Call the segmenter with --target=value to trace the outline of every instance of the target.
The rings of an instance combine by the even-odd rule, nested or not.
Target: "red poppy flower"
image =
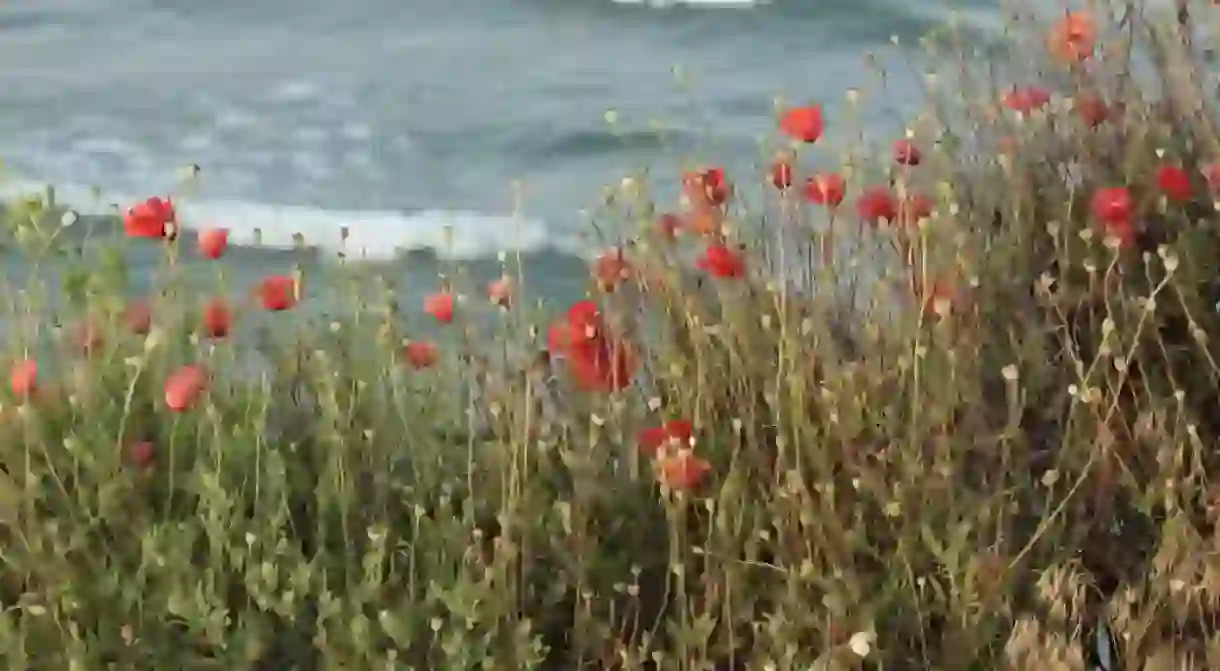
[[[685,448],[660,455],[657,460],[657,478],[660,483],[672,490],[679,491],[684,491],[696,488],[710,471],[711,467],[709,462],[694,455],[693,451]]]
[[[205,306],[202,313],[202,319],[203,329],[206,335],[211,338],[223,338],[228,335],[232,325],[232,312],[228,303],[225,299],[218,297],[210,300]]]
[[[507,308],[511,306],[514,293],[515,284],[512,278],[507,276],[503,276],[489,282],[487,290],[489,299],[493,304],[502,307]]]
[[[1045,89],[1035,86],[1031,86],[1023,88],[1015,88],[1003,96],[1003,106],[1026,115],[1037,109],[1044,107],[1050,100],[1050,93]]]
[[[821,136],[824,129],[824,123],[821,105],[811,105],[803,107],[792,108],[786,111],[779,121],[779,128],[789,136],[804,143],[815,143]]]
[[[841,204],[845,197],[846,191],[846,183],[842,175],[835,173],[816,174],[807,181],[805,187],[805,196],[810,202],[832,208],[836,207]]]
[[[591,301],[579,301],[571,307],[563,319],[552,325],[548,333],[548,346],[551,353],[566,360],[568,370],[578,387],[587,391],[614,391],[624,388],[630,383],[636,360],[632,347],[607,331],[597,305]]]
[[[548,349],[554,354],[565,357],[570,349],[578,345],[591,343],[601,338],[604,333],[604,325],[599,308],[593,301],[583,300],[576,303],[570,308],[564,318],[554,323],[548,331]]]
[[[637,436],[637,441],[642,451],[646,452],[650,454],[654,453],[664,444],[670,439],[665,426],[647,428],[640,430]]]
[[[726,172],[723,168],[714,167],[708,169],[703,172],[702,179],[703,184],[709,195],[709,197],[714,204],[721,204],[727,201],[729,194],[729,185]]]
[[[722,168],[715,167],[699,171],[685,173],[683,180],[684,190],[688,198],[695,207],[718,207],[724,204],[730,197],[730,187],[727,180],[726,171]]]
[[[892,191],[888,187],[880,186],[876,186],[866,189],[857,200],[857,213],[865,222],[877,225],[884,221],[888,223],[896,219],[898,211],[898,202]]]
[[[298,286],[296,281],[293,277],[281,275],[266,277],[258,286],[256,290],[264,309],[271,311],[282,311],[290,309],[296,306],[298,301]]]
[[[793,169],[791,161],[787,159],[775,159],[770,166],[770,180],[773,186],[780,190],[785,190],[791,187],[793,180]]]
[[[1122,219],[1107,222],[1103,222],[1103,232],[1106,237],[1111,237],[1116,239],[1119,247],[1124,249],[1129,248],[1135,244],[1137,233],[1135,226],[1130,220]]]
[[[439,359],[439,348],[435,343],[428,341],[416,341],[408,344],[404,349],[404,354],[407,361],[411,366],[417,370],[433,366]]]
[[[208,228],[199,232],[198,237],[198,244],[201,255],[207,258],[214,260],[219,259],[227,248],[229,235],[228,229],[218,228]]]
[[[1109,119],[1111,111],[1103,98],[1096,96],[1085,96],[1076,100],[1074,106],[1077,113],[1083,122],[1087,125],[1094,128],[1100,125]]]
[[[448,324],[452,323],[455,313],[455,297],[450,291],[442,291],[425,297],[423,303],[423,308],[426,313],[431,315],[443,324]]]
[[[598,392],[620,391],[630,385],[636,361],[633,351],[628,344],[618,339],[607,335],[584,343],[578,343],[567,351],[567,362],[568,370],[578,388],[585,391]]]
[[[14,394],[20,397],[26,397],[38,391],[37,376],[37,362],[28,359],[17,362],[12,366],[10,374],[11,388]]]
[[[934,208],[933,200],[922,194],[913,194],[907,196],[899,205],[897,220],[904,225],[916,225],[922,220],[931,216]]]
[[[174,224],[176,220],[176,213],[171,199],[162,200],[158,197],[152,197],[129,208],[124,217],[124,228],[127,235],[132,237],[155,238],[171,237],[175,231]]]
[[[656,224],[656,231],[659,237],[665,240],[670,241],[676,239],[678,231],[682,228],[683,223],[681,217],[673,213],[664,213],[658,217]]]
[[[1185,169],[1174,165],[1161,165],[1156,172],[1156,180],[1158,188],[1171,200],[1177,202],[1188,201],[1192,195],[1192,188],[1189,175]]]
[[[129,458],[132,464],[142,471],[152,466],[155,456],[155,448],[152,442],[146,441],[140,441],[131,445],[129,452]]]
[[[912,140],[906,139],[902,139],[895,142],[893,148],[893,155],[895,162],[901,165],[910,166],[916,166],[920,164],[922,159],[922,154],[918,147]]]
[[[140,300],[129,305],[124,314],[124,319],[129,329],[134,333],[138,335],[145,335],[151,330],[152,316],[151,308],[147,300]]]
[[[1108,187],[1097,190],[1092,201],[1092,212],[1096,218],[1105,223],[1125,222],[1130,220],[1134,205],[1130,192],[1125,187]]]
[[[640,431],[638,435],[638,441],[642,450],[650,454],[655,454],[661,447],[673,442],[682,447],[688,447],[693,434],[693,426],[688,420],[680,419],[675,419],[659,427],[648,428]]]
[[[1084,61],[1091,57],[1095,49],[1096,33],[1096,25],[1092,16],[1085,12],[1068,12],[1053,28],[1048,38],[1048,49],[1056,61],[1065,64],[1069,64]]]
[[[192,365],[186,365],[174,372],[166,381],[164,391],[166,404],[173,411],[182,412],[194,405],[207,386],[207,375],[202,368]]]
[[[581,300],[572,305],[567,314],[567,323],[573,330],[571,343],[576,344],[592,342],[602,336],[604,324],[600,310],[595,302],[588,300]]]
[[[716,277],[726,279],[739,278],[745,275],[745,265],[744,258],[741,253],[722,243],[712,243],[707,248],[704,253],[696,262],[696,267]]]
[[[626,259],[621,248],[615,247],[601,254],[597,259],[594,266],[594,275],[600,288],[607,292],[613,292],[615,287],[628,279],[631,269],[631,265]]]

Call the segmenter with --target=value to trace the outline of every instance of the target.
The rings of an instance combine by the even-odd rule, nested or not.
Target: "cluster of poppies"
[[[722,279],[738,279],[744,277],[746,271],[744,256],[740,249],[729,245],[723,233],[726,209],[733,192],[724,168],[713,167],[708,169],[687,172],[682,177],[683,192],[688,210],[674,219],[666,219],[661,228],[667,228],[670,222],[676,222],[679,229],[684,227],[701,236],[711,238],[703,253],[696,261],[696,266],[710,275]]]
[[[1131,191],[1126,186],[1103,187],[1094,192],[1091,204],[1091,213],[1105,236],[1112,239],[1119,248],[1128,248],[1135,244],[1137,232],[1135,221],[1136,203]],[[1165,164],[1158,167],[1154,174],[1154,189],[1170,203],[1181,204],[1188,202],[1196,195],[1190,172],[1181,166],[1174,164]],[[1213,191],[1220,191],[1220,164],[1214,164],[1205,168],[1200,172]]]
[[[623,338],[612,330],[595,302],[584,300],[574,304],[563,317],[552,324],[548,332],[548,349],[552,357],[563,359],[572,379],[577,386],[585,391],[604,392],[617,391],[625,388],[630,384],[638,359],[632,346]]]
[[[1135,243],[1137,232],[1135,220],[1136,203],[1130,190],[1125,185],[1099,188],[1092,194],[1091,215],[1103,234],[1121,248],[1131,247]],[[1052,59],[1062,65],[1070,67],[1083,63],[1092,57],[1096,48],[1096,22],[1089,12],[1075,11],[1066,13],[1053,27],[1047,39],[1047,47]],[[1174,164],[1164,164],[1157,167],[1154,177],[1154,187],[1168,202],[1181,204],[1188,201],[1195,195],[1191,175],[1185,168]],[[1121,110],[1096,93],[1082,90],[1073,100],[1073,109],[1084,124],[1092,128],[1097,127],[1114,117]],[[1027,116],[1045,107],[1051,101],[1051,93],[1041,86],[1015,87],[1001,98],[1001,106]],[[1220,164],[1203,169],[1203,175],[1214,191],[1220,186]],[[1015,148],[1016,140],[1007,136],[1002,143],[1005,151]]]
[[[549,327],[547,341],[548,351],[554,361],[562,363],[575,386],[586,392],[615,392],[630,386],[638,361],[634,348],[612,328],[595,301],[583,300],[575,303]],[[697,487],[711,469],[709,462],[694,455],[691,443],[692,430],[688,421],[676,420],[658,429],[641,432],[640,446],[653,457],[657,480],[672,490],[688,490]],[[595,264],[595,273],[603,290],[609,292],[626,279],[630,268],[620,250],[611,250]],[[448,290],[441,290],[424,298],[423,310],[442,324],[451,324],[455,317],[456,297]],[[437,361],[438,346],[429,340],[409,343],[405,351],[406,360],[416,368],[429,367]],[[511,303],[512,283],[508,278],[499,278],[488,285],[488,296],[492,303],[504,307]]]
[[[452,324],[456,318],[458,301],[454,293],[446,288],[423,297],[422,310],[443,325]],[[440,348],[436,343],[430,340],[414,340],[405,345],[403,352],[405,360],[415,369],[429,368],[439,362]],[[507,309],[512,306],[515,292],[515,284],[509,276],[503,276],[488,283],[486,291],[489,303],[502,309]]]
[[[124,229],[129,237],[173,240],[178,234],[177,215],[172,200],[151,197],[130,207],[123,216]],[[281,311],[293,308],[300,298],[296,281],[290,277],[277,275],[266,278],[255,287],[254,292],[265,309],[272,311]],[[222,228],[210,227],[199,230],[197,237],[198,253],[206,259],[217,260],[223,256],[229,245],[229,230]],[[218,331],[222,335],[228,331],[227,321],[218,316],[228,312],[227,307],[218,300],[211,302],[204,315],[212,314],[211,322],[224,328],[204,328],[207,332]],[[145,305],[139,309],[139,314],[149,314]],[[145,323],[149,319],[139,319]],[[210,320],[205,315],[205,322]]]
[[[902,200],[889,186],[876,185],[863,188],[856,202],[856,211],[861,220],[876,225],[895,223],[910,225],[931,215],[933,203],[926,195],[910,190]],[[805,179],[801,191],[806,201],[835,213],[847,196],[847,182],[842,174],[835,172],[816,172]],[[820,140],[824,130],[823,114],[820,105],[789,108],[780,119],[779,128],[788,136],[802,143],[812,144]],[[776,158],[770,168],[771,184],[785,193],[793,186],[797,171],[794,165],[795,157],[790,153],[783,153]],[[923,154],[918,144],[908,137],[894,141],[891,152],[894,163],[904,168],[913,168],[923,163]]]
[[[131,207],[124,215],[124,229],[130,237],[162,239],[174,239],[178,233],[177,216],[171,199],[152,197]],[[209,377],[205,368],[197,365],[185,365],[167,378],[164,389],[166,405],[173,411],[182,412],[193,406],[206,389]],[[300,298],[300,287],[292,276],[274,275],[265,278],[254,287],[252,293],[264,310],[275,312],[289,310],[296,306]],[[209,338],[220,339],[228,336],[233,327],[234,311],[227,299],[219,296],[206,301],[201,313],[201,331]],[[199,231],[197,237],[198,252],[203,258],[219,261],[229,246],[229,230],[221,228],[206,228]],[[140,301],[129,306],[125,316],[129,327],[136,334],[146,334],[151,330],[152,316],[151,307],[147,301]]]
[[[747,274],[746,258],[739,246],[730,244],[724,232],[724,224],[734,191],[724,167],[715,166],[684,172],[681,181],[684,204],[682,211],[662,213],[656,220],[656,236],[665,241],[673,241],[681,231],[709,240],[695,262],[696,268],[718,279],[741,279]],[[925,195],[912,191],[901,199],[887,186],[875,186],[864,189],[857,202],[857,212],[863,220],[875,224],[895,222],[913,224],[931,215],[933,202]],[[822,137],[825,125],[821,105],[810,105],[788,109],[779,120],[779,130],[800,143],[814,144]],[[801,190],[807,201],[836,213],[847,194],[847,183],[842,174],[835,172],[817,172],[807,177]],[[613,248],[600,255],[593,266],[593,275],[602,291],[610,292],[630,276],[631,265],[620,248]],[[795,156],[784,152],[770,167],[771,184],[787,194],[798,180]],[[923,160],[922,151],[912,139],[901,139],[893,144],[893,158],[898,165],[908,168],[920,165]]]
[[[576,387],[589,392],[614,392],[629,386],[639,359],[632,345],[609,324],[595,302],[586,300],[575,303],[548,331],[548,352],[563,363]],[[709,167],[682,174],[683,209],[659,216],[655,231],[662,240],[672,240],[683,230],[707,240],[694,266],[715,278],[730,280],[747,276],[747,260],[740,247],[730,244],[724,227],[734,190],[723,167]],[[682,419],[640,433],[640,446],[654,457],[659,480],[675,490],[695,487],[712,467],[694,454],[691,424]],[[800,178],[794,151],[779,153],[769,168],[769,182],[786,197],[794,193],[835,216],[847,196],[848,182],[841,173],[825,170]],[[899,224],[901,230],[932,215],[934,201],[913,189],[909,179],[900,196],[888,185],[865,186],[856,197],[855,212],[862,221],[875,225]],[[1046,44],[1054,60],[1070,65],[1089,59],[1095,50],[1096,28],[1088,13],[1070,11],[1056,24]],[[153,197],[132,206],[123,216],[124,232],[135,238],[175,239],[180,232],[172,199]],[[1126,187],[1099,189],[1092,202],[1092,213],[1107,234],[1127,246],[1134,240],[1133,201]],[[165,404],[179,413],[193,407],[208,387],[209,373],[202,365],[186,365],[169,375],[164,384]],[[787,109],[778,120],[779,131],[800,144],[816,144],[826,127],[821,106],[811,105]],[[251,292],[263,309],[273,311],[291,310],[300,299],[300,286],[293,277],[278,275],[263,279]],[[604,252],[594,263],[593,274],[600,290],[608,294],[631,277],[632,266],[621,247]],[[200,331],[210,339],[226,338],[232,331],[235,312],[227,300],[218,296],[204,303]],[[1191,198],[1191,178],[1181,167],[1166,165],[1157,171],[1156,186],[1173,202]],[[1050,101],[1049,91],[1034,86],[1011,89],[1000,104],[1021,114],[1030,114]],[[445,288],[424,298],[422,310],[443,325],[453,324],[457,310],[456,295]],[[32,359],[17,362],[11,370],[11,389],[18,397],[29,398],[38,391],[38,366]],[[439,360],[440,349],[434,341],[417,340],[406,343],[402,353],[405,361],[416,370],[431,367]],[[204,259],[220,260],[229,245],[229,230],[211,227],[198,232],[198,252]],[[923,151],[912,138],[903,138],[893,143],[891,157],[898,169],[906,172],[924,163]],[[1075,104],[1080,117],[1092,127],[1111,117],[1112,110],[1101,97],[1079,96]],[[128,328],[136,334],[148,334],[154,317],[148,301],[136,301],[127,308],[124,318]],[[513,304],[514,284],[504,276],[488,284],[487,296],[492,304],[507,309]],[[88,353],[101,345],[101,331],[86,325],[81,334],[81,347]],[[928,293],[928,300],[941,300],[952,295],[952,288],[940,281]],[[152,461],[152,445],[139,443],[137,462],[146,465]],[[1214,186],[1220,181],[1219,166],[1206,174]]]
[[[124,230],[129,237],[169,240],[175,239],[179,232],[176,213],[172,200],[152,197],[130,207],[122,218]],[[204,366],[191,364],[183,366],[167,376],[163,388],[166,407],[175,412],[183,412],[194,406],[207,389],[210,375]],[[263,279],[253,288],[252,295],[263,309],[274,312],[288,310],[296,306],[300,298],[299,285],[293,277],[274,275]],[[226,299],[217,296],[206,302],[202,310],[200,329],[208,338],[224,338],[232,331],[234,311]],[[32,400],[45,390],[40,386],[37,362],[31,358],[14,362],[10,371],[10,388],[18,398]],[[200,230],[197,237],[198,253],[205,259],[216,260],[223,256],[229,244],[229,231],[220,227]],[[125,308],[123,319],[127,329],[137,335],[148,335],[152,329],[153,311],[148,300],[135,300]],[[83,353],[90,356],[104,345],[103,331],[87,321],[78,331],[77,341]],[[139,466],[147,466],[152,460],[152,445],[143,441],[132,446],[132,458]]]

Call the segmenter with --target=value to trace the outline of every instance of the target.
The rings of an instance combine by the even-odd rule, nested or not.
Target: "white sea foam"
[[[297,103],[302,102],[320,97],[322,89],[316,82],[301,80],[283,82],[271,92],[270,99],[277,102],[286,103]]]
[[[270,249],[290,249],[302,244],[330,252],[344,252],[349,260],[388,260],[403,251],[431,250],[442,258],[465,260],[494,257],[501,251],[583,253],[575,236],[557,235],[542,222],[506,214],[435,210],[423,210],[414,212],[337,210],[225,200],[202,201],[180,196],[174,200],[182,226],[188,230],[214,226],[229,228],[231,244]],[[55,186],[56,202],[85,215],[112,215],[141,199],[107,192],[98,194],[85,187]],[[45,192],[46,184],[26,181],[2,183],[0,197],[9,198],[22,194]]]

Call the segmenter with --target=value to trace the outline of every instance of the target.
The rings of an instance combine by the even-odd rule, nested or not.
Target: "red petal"
[[[820,105],[807,106],[789,109],[782,117],[779,124],[782,131],[793,138],[806,143],[814,143],[820,138],[824,130],[824,121]]]
[[[264,308],[271,311],[280,311],[290,309],[297,304],[295,280],[291,277],[279,275],[266,278],[260,284],[257,290]]]
[[[23,397],[28,395],[37,391],[37,363],[32,360],[25,360],[16,363],[11,370],[11,387],[14,394]]]
[[[638,443],[642,450],[649,453],[655,453],[668,438],[668,434],[666,429],[662,427],[652,427],[640,431],[637,437]]]
[[[693,426],[690,421],[683,419],[676,419],[669,422],[665,425],[665,431],[668,437],[682,442],[684,446],[688,445],[693,435]]]
[[[201,231],[198,236],[198,243],[200,252],[204,257],[215,260],[220,258],[223,254],[228,244],[229,231],[225,229],[212,228]]]
[[[193,405],[206,387],[207,377],[203,370],[196,366],[184,366],[168,378],[165,384],[165,400],[168,407],[172,410],[182,412]]]
[[[568,368],[578,387],[586,391],[616,391],[627,387],[631,382],[634,357],[625,344],[612,341],[598,341],[591,343],[581,344],[569,350]]]
[[[446,324],[452,323],[455,311],[455,300],[453,294],[448,292],[442,292],[428,296],[424,300],[424,311],[436,318],[440,322]]]

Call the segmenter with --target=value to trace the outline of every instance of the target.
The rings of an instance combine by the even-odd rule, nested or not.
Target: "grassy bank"
[[[591,265],[587,300],[544,308],[510,252],[501,278],[485,285],[447,263],[424,301],[410,301],[365,265],[312,264],[237,286],[221,228],[181,236],[172,203],[150,198],[121,214],[122,245],[156,261],[131,267],[109,240],[62,233],[63,216],[38,197],[6,208],[9,242],[33,265],[68,262],[75,270],[54,286],[14,286],[29,274],[10,273],[6,342],[10,377],[0,415],[0,659],[12,669],[1081,669],[1109,637],[1127,669],[1220,669],[1219,470],[1220,368],[1217,364],[1220,153],[1208,27],[1220,14],[1204,2],[1164,16],[1101,1],[1085,12],[1013,21],[1012,56],[985,67],[951,28],[911,50],[927,74],[882,73],[825,114],[816,101],[784,103],[770,127],[774,161],[751,173],[727,174],[711,158],[682,175],[682,203],[653,203],[644,177],[630,176],[607,190],[606,251]],[[858,139],[854,120],[884,76],[919,76],[929,98],[895,137]],[[325,295],[343,310],[309,309]]]

